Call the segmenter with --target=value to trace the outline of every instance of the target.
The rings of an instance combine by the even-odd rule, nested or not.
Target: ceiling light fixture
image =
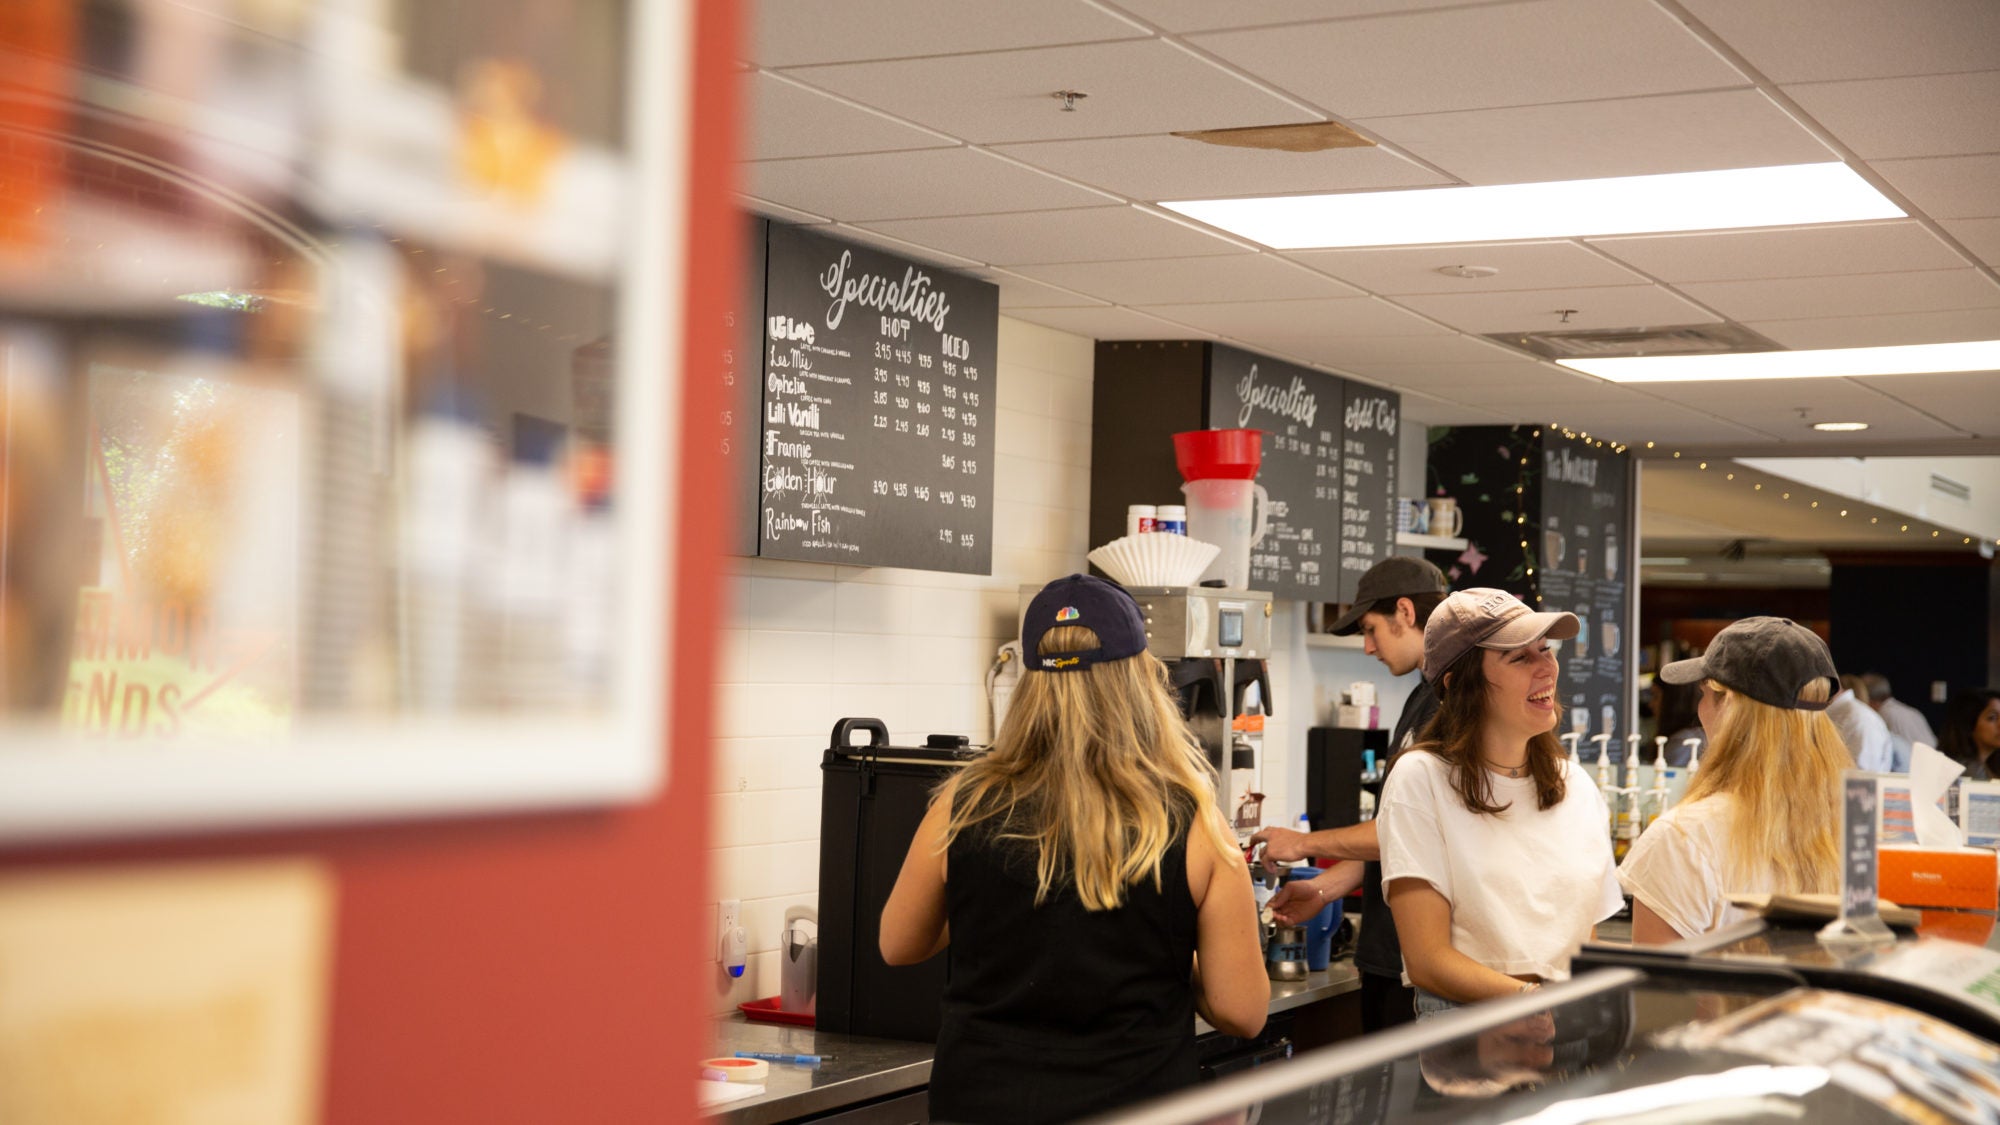
[[[1162,202],[1163,207],[1275,249],[1295,249],[1434,244],[1782,226],[1904,217],[1904,212],[1841,162],[1538,183],[1351,193]]]
[[[1869,424],[1864,422],[1821,422],[1811,425],[1814,430],[1824,432],[1855,432],[1869,429]]]
[[[1614,382],[1626,383],[1848,377],[2000,370],[2000,339],[1943,343],[1837,349],[1556,360],[1559,365]]]

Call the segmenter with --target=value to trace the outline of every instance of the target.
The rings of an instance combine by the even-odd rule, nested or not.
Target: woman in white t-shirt
[[[1784,618],[1753,616],[1722,629],[1702,657],[1668,664],[1658,674],[1668,683],[1701,683],[1698,713],[1710,739],[1684,799],[1647,828],[1620,866],[1620,881],[1634,899],[1633,941],[1640,944],[1665,943],[1717,929],[1748,916],[1728,903],[1729,894],[1837,891],[1839,874],[1837,784],[1854,759],[1824,710],[1839,686],[1825,642],[1803,626]]]
[[[1580,622],[1572,613],[1536,613],[1512,595],[1492,588],[1454,592],[1433,613],[1426,627],[1424,674],[1439,689],[1440,709],[1417,743],[1401,755],[1386,784],[1379,814],[1384,880],[1420,1018],[1463,1004],[1522,991],[1543,980],[1566,978],[1568,956],[1623,904],[1614,873],[1605,802],[1587,776],[1573,768],[1553,734],[1560,711],[1555,699],[1559,665],[1548,642],[1577,636]]]

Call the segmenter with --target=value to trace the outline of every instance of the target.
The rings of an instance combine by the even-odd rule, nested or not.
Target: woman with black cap
[[[1619,880],[1634,899],[1633,942],[1664,943],[1716,929],[1748,916],[1727,901],[1731,894],[1836,891],[1839,879],[1837,784],[1854,759],[1824,710],[1840,686],[1826,643],[1805,627],[1782,617],[1751,617],[1724,627],[1701,657],[1667,664],[1658,674],[1666,683],[1700,685],[1698,712],[1709,742],[1684,799],[1649,826],[1622,862]]]
[[[1191,1085],[1199,1079],[1193,1036],[1197,1011],[1224,1033],[1248,1038],[1262,1029],[1270,999],[1248,869],[1214,802],[1214,772],[1186,729],[1161,663],[1147,652],[1144,619],[1130,596],[1110,582],[1076,574],[1049,584],[1031,601],[1021,628],[1026,667],[992,748],[939,790],[912,843],[881,920],[881,955],[891,964],[915,963],[950,947],[952,960],[930,1086],[931,1119],[965,1123],[1066,1122]]]
[[[1425,628],[1424,675],[1439,688],[1439,710],[1416,744],[1404,751],[1385,785],[1380,811],[1384,881],[1420,1019],[1462,1004],[1516,993],[1567,975],[1567,958],[1597,924],[1623,907],[1612,864],[1608,810],[1596,787],[1571,763],[1556,740],[1558,660],[1548,641],[1576,637],[1581,623],[1572,613],[1535,612],[1512,595],[1493,588],[1455,591],[1433,612]]]

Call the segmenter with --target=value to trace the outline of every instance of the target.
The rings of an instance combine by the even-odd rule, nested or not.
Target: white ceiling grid
[[[1554,421],[1616,440],[1806,453],[2000,453],[2000,372],[1684,387],[1612,386],[1483,339],[1483,334],[1737,321],[1786,348],[1848,347],[2000,337],[2000,3],[1989,0],[1033,0],[761,0],[743,87],[749,115],[742,186],[751,207],[791,222],[836,222],[844,234],[995,280],[1007,315],[1100,339],[1214,338],[1403,390],[1413,417],[1431,423]],[[1351,250],[1272,252],[1158,209],[1162,200],[1473,185],[1730,168],[1843,159],[1905,206],[1909,219],[1767,230]],[[1299,153],[1204,145],[1171,133],[1325,120],[1344,122],[1377,145]],[[1840,415],[1872,423],[1859,435],[1820,435],[1806,425]],[[1438,272],[1453,265],[1491,265],[1498,275],[1472,280]],[[1057,90],[1088,94],[1064,111]]]

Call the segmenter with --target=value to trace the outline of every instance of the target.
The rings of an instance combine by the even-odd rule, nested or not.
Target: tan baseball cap
[[[1424,677],[1435,682],[1450,666],[1475,648],[1510,651],[1531,646],[1545,637],[1560,640],[1576,637],[1582,625],[1572,612],[1535,612],[1512,593],[1492,588],[1473,588],[1450,593],[1432,614],[1424,631]]]

